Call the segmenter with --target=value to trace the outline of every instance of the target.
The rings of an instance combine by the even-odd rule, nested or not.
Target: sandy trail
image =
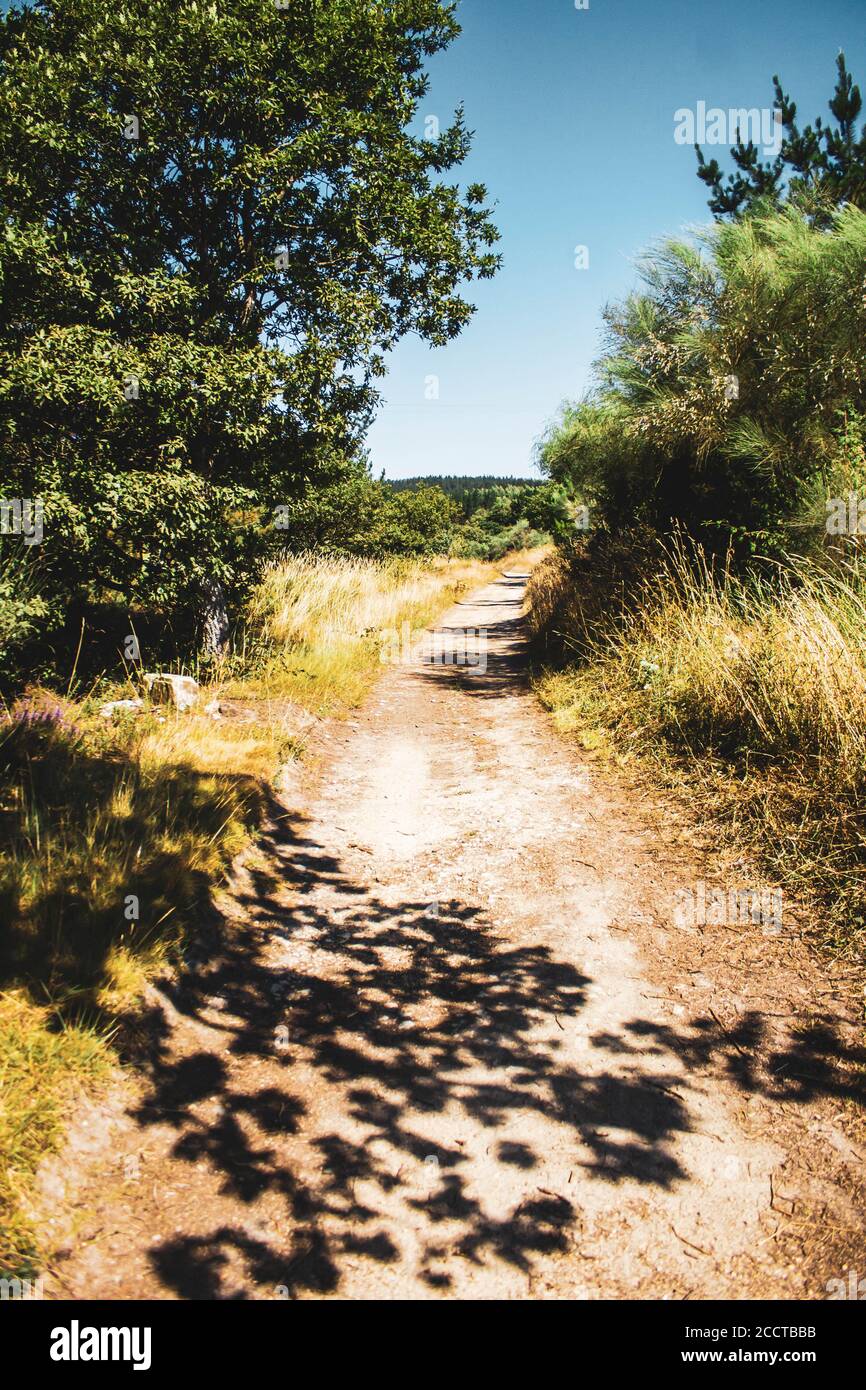
[[[674,925],[675,893],[702,871],[687,852],[554,733],[528,690],[520,615],[525,577],[508,575],[448,613],[442,628],[487,628],[486,669],[414,663],[389,670],[356,721],[331,731],[314,784],[287,799],[266,849],[239,874],[188,975],[155,991],[141,1037],[150,1039],[141,1080],[126,1079],[109,1103],[83,1111],[66,1155],[45,1173],[45,1212],[56,1248],[49,1285],[55,1297],[260,1297],[424,1298],[825,1296],[824,1285],[861,1229],[856,1190],[864,1158],[846,1122],[862,1098],[862,1055],[839,988],[825,978],[819,1037],[803,1043],[797,1021],[813,1011],[799,943]]]

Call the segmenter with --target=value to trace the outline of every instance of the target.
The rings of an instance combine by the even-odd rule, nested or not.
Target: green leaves
[[[265,0],[226,0],[218,5],[172,0],[131,0],[117,8],[92,0],[49,0],[0,17],[0,402],[1,485],[19,495],[47,493],[46,573],[84,595],[110,587],[130,598],[170,605],[212,564],[230,570],[233,543],[221,521],[232,498],[266,507],[291,501],[313,479],[358,459],[385,351],[410,331],[440,345],[459,332],[473,312],[462,285],[496,271],[496,235],[479,184],[464,194],[438,177],[464,160],[470,144],[461,111],[435,141],[417,139],[406,130],[427,87],[422,63],[458,33],[451,5],[428,0],[295,0],[284,10]],[[205,538],[201,509],[216,518]]]
[[[302,549],[305,545],[324,549],[332,553],[377,558],[393,555],[420,555],[441,553],[447,550],[452,531],[452,506],[438,487],[421,486],[411,491],[398,490],[360,471],[322,488],[311,488],[283,511],[279,536],[288,549]]]
[[[744,547],[799,544],[821,510],[828,483],[850,473],[851,439],[846,423],[861,418],[866,407],[866,375],[862,347],[866,329],[866,213],[850,206],[834,214],[830,230],[821,230],[795,209],[718,225],[697,246],[668,242],[644,264],[644,289],[607,313],[609,350],[598,364],[599,389],[594,398],[567,410],[543,443],[540,458],[553,478],[569,482],[578,495],[595,504],[612,528],[640,520],[665,529],[676,520],[724,545],[731,540]]]

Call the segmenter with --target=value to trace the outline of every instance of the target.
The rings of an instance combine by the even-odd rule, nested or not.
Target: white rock
[[[143,701],[139,698],[134,699],[118,700],[106,703],[100,709],[100,716],[108,718],[119,712],[130,711],[138,712],[142,710],[144,706]]]
[[[192,677],[179,675],[172,673],[147,673],[144,678],[151,698],[155,703],[171,703],[180,711],[189,709],[198,701],[199,689],[198,683]]]

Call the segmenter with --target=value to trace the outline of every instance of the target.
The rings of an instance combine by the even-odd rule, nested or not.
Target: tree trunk
[[[202,601],[202,648],[204,655],[217,656],[223,653],[227,645],[229,633],[229,621],[223,586],[218,579],[209,579],[203,584]]]

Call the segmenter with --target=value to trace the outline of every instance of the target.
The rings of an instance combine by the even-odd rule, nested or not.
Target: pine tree
[[[834,209],[846,203],[866,208],[866,123],[857,134],[857,124],[862,108],[862,97],[847,68],[843,51],[837,56],[837,82],[829,107],[836,124],[825,124],[820,116],[800,131],[796,122],[797,106],[783,90],[778,76],[773,76],[774,96],[784,135],[777,157],[762,162],[755,142],[738,139],[731,152],[737,171],[724,176],[717,159],[706,161],[700,146],[696,145],[699,178],[713,191],[708,205],[717,218],[732,217],[789,202],[802,209],[818,226],[828,226]]]

